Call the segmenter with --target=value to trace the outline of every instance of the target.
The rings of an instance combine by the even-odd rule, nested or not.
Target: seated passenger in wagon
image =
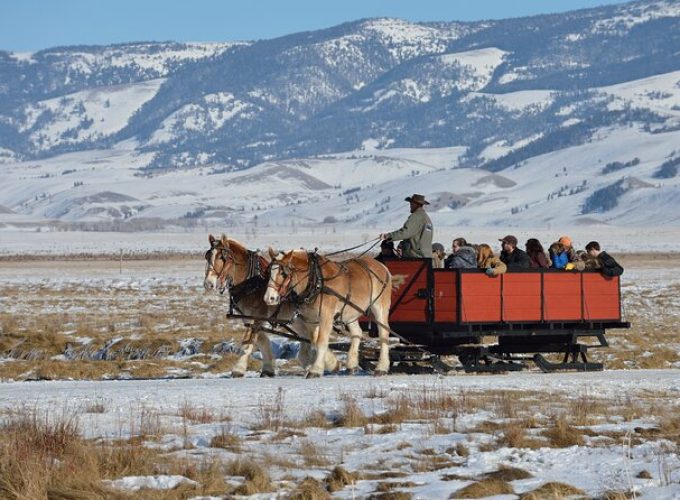
[[[452,253],[445,261],[444,267],[451,269],[473,269],[477,267],[477,254],[474,248],[468,244],[465,238],[460,237],[453,240],[452,245]]]
[[[514,235],[508,235],[503,238],[498,240],[501,242],[502,250],[500,257],[500,259],[507,267],[508,271],[528,269],[530,268],[530,263],[528,255],[521,249],[517,248],[518,240]]]
[[[490,246],[486,244],[480,244],[478,248],[477,267],[485,271],[486,274],[490,276],[496,276],[505,273],[507,270],[507,266],[499,258],[495,256]]]

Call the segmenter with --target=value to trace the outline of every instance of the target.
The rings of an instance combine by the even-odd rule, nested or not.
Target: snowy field
[[[287,497],[304,478],[311,477],[323,485],[333,468],[340,465],[353,479],[332,493],[335,498],[365,498],[377,492],[401,493],[400,498],[474,498],[461,492],[475,484],[503,484],[505,489],[491,492],[494,498],[517,498],[546,484],[560,484],[557,494],[544,494],[529,498],[564,498],[568,497],[669,499],[680,498],[680,460],[678,456],[677,413],[680,408],[680,370],[639,370],[560,374],[525,373],[500,376],[461,375],[447,376],[332,377],[311,381],[300,378],[74,382],[11,383],[2,385],[0,408],[15,411],[19,406],[50,415],[78,415],[81,430],[88,439],[125,440],[139,434],[144,425],[156,427],[145,435],[142,445],[197,461],[216,456],[225,461],[240,459],[267,464],[273,491],[260,493],[258,498]],[[180,475],[134,476],[111,478],[114,488],[171,488],[191,479]],[[215,436],[228,436],[230,445],[220,446]],[[239,485],[244,478],[230,477],[226,483]],[[405,407],[418,403],[418,410]],[[669,424],[676,430],[667,433]]]
[[[398,229],[402,222],[361,228],[320,224],[306,226],[260,229],[244,226],[234,229],[219,226],[173,232],[92,232],[70,231],[39,232],[10,229],[0,229],[0,256],[117,255],[122,251],[126,256],[159,253],[174,253],[202,255],[208,247],[208,234],[226,233],[231,238],[237,239],[253,249],[266,249],[270,246],[283,250],[295,248],[319,249],[321,253],[352,247],[376,238],[380,233]],[[616,226],[580,227],[456,227],[443,224],[435,224],[435,241],[441,241],[450,252],[451,240],[461,236],[472,242],[490,244],[495,251],[499,251],[498,240],[509,233],[516,235],[521,245],[529,238],[538,238],[546,248],[564,234],[570,235],[576,248],[583,248],[590,240],[598,240],[609,252],[644,253],[677,252],[680,247],[680,229],[671,227],[620,227]],[[403,206],[403,221],[408,216],[408,209]]]
[[[87,488],[67,474],[51,473],[75,488],[99,491],[100,496],[127,495],[136,498],[222,498],[235,494],[260,498],[382,498],[562,498],[566,497],[680,499],[680,340],[680,278],[675,271],[680,263],[677,253],[617,254],[626,269],[621,285],[626,316],[634,328],[609,332],[610,348],[592,351],[591,360],[605,362],[606,372],[541,374],[538,370],[493,376],[461,374],[383,377],[332,375],[320,380],[305,380],[295,359],[278,359],[276,380],[258,378],[259,360],[253,359],[245,379],[229,379],[242,326],[224,319],[226,299],[202,291],[204,233],[123,235],[82,233],[83,240],[73,241],[70,233],[55,233],[61,246],[48,247],[49,233],[28,233],[26,239],[3,240],[4,255],[30,253],[46,247],[48,254],[90,253],[128,243],[127,251],[146,249],[194,254],[161,260],[78,260],[24,260],[13,258],[0,261],[0,422],[10,431],[28,423],[31,435],[64,421],[72,423],[81,450],[89,450],[99,464]],[[639,234],[622,229],[615,235],[633,251]],[[0,451],[17,447],[12,432],[0,433]],[[329,250],[352,243],[330,233]],[[55,455],[55,463],[71,464],[74,454]],[[285,246],[301,235],[280,235]],[[113,467],[109,453],[125,460]],[[277,341],[276,352],[283,352],[288,342]],[[346,238],[363,238],[357,231]]]

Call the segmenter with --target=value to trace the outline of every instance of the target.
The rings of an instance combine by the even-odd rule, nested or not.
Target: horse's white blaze
[[[269,305],[278,305],[281,299],[278,290],[277,281],[280,268],[279,264],[273,263],[271,266],[269,279],[267,289],[264,296],[264,302]]]
[[[215,252],[214,248],[211,252],[210,260],[207,260],[206,265],[206,274],[204,280],[204,289],[209,291],[217,288],[217,279],[218,277],[214,269]]]

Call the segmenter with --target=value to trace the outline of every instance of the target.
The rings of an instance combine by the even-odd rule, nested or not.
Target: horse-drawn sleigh
[[[251,329],[244,340],[243,354],[234,368],[234,376],[242,375],[255,343],[263,353],[263,375],[273,375],[274,371],[267,332],[301,341],[301,363],[308,368],[308,376],[320,376],[323,372],[337,370],[340,365],[328,347],[331,331],[350,334],[350,342],[329,344],[332,349],[348,351],[346,367],[351,372],[361,366],[380,374],[392,369],[408,371],[446,371],[454,368],[440,358],[455,355],[466,372],[512,371],[526,368],[530,360],[544,371],[565,370],[601,370],[604,365],[587,361],[588,348],[607,346],[606,329],[630,327],[630,323],[622,321],[619,277],[607,277],[596,271],[572,272],[553,270],[527,270],[491,277],[478,270],[433,269],[429,259],[402,259],[386,261],[384,266],[368,256],[336,262],[312,252],[296,251],[271,256],[270,262],[232,239],[209,237],[211,249],[206,254],[205,287],[230,292],[230,317],[251,322]],[[372,342],[359,345],[363,330],[380,337],[378,347]],[[561,362],[553,363],[543,357],[547,354],[561,354]],[[389,344],[388,333],[398,342]]]

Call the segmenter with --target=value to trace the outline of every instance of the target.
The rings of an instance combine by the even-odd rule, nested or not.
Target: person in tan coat
[[[507,268],[506,264],[502,262],[499,258],[495,256],[490,246],[486,244],[480,244],[478,248],[477,265],[479,269],[483,269],[488,276],[497,276],[506,272]]]
[[[410,215],[402,228],[398,230],[382,234],[378,237],[383,240],[403,240],[403,252],[402,257],[413,258],[432,258],[433,224],[423,207],[430,204],[422,194],[414,194],[404,199],[410,203]]]

